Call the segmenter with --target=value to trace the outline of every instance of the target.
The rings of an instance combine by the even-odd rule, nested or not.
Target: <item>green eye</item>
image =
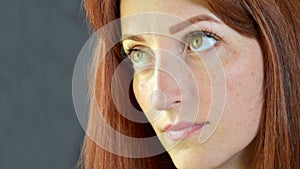
[[[132,48],[128,50],[128,54],[127,55],[131,61],[133,65],[134,68],[143,68],[153,63],[154,63],[154,57],[153,53],[149,49],[141,47],[137,48]]]
[[[140,51],[135,51],[133,54],[133,61],[137,63],[141,61],[140,60],[144,57],[144,52]]]
[[[191,38],[191,48],[193,49],[197,49],[201,47],[202,45],[202,36],[198,36],[200,35],[196,36],[195,36]]]
[[[198,32],[193,32],[189,35],[188,40],[188,45],[189,49],[193,52],[197,52],[205,50],[210,48],[214,46],[218,41],[215,34],[209,33],[210,32],[196,31]]]

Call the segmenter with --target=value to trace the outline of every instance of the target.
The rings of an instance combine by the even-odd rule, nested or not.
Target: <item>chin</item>
[[[211,162],[207,156],[206,158],[200,155],[195,154],[195,153],[184,150],[173,150],[169,152],[169,153],[176,168],[181,169],[211,169],[216,167],[212,165],[214,164],[212,161]]]

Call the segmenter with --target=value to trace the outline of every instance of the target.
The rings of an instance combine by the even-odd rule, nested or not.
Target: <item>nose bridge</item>
[[[168,53],[174,55],[174,56],[178,56],[182,52],[184,48],[184,44],[179,40],[175,37],[170,37],[166,35],[165,36],[161,35],[156,35],[154,39],[156,48],[158,52],[161,51],[165,51],[165,53],[159,53],[159,56],[163,56],[163,55]]]
[[[158,88],[162,88],[166,87],[170,88],[174,90],[175,86],[177,86],[177,81],[180,80],[180,75],[184,72],[180,71],[181,64],[183,64],[183,63],[180,57],[180,46],[179,48],[180,43],[179,41],[168,37],[159,37],[159,40],[156,41],[156,45],[157,47],[155,51],[154,52],[156,56],[155,69],[155,73],[156,87]]]
[[[174,57],[173,59],[168,53],[167,55],[165,51],[161,51],[159,55],[159,56],[156,57],[155,70],[154,76],[155,78],[155,89],[160,89],[167,90],[164,88],[170,88],[168,89],[175,88],[176,85],[177,87],[176,81],[179,79],[176,79],[175,75],[181,72],[177,69],[174,68],[177,66],[179,66],[173,61]]]
[[[179,68],[180,61],[177,55],[173,54],[169,51],[169,49],[164,48],[160,48],[155,51],[156,55],[155,69],[154,76],[154,91],[152,96],[152,100],[154,105],[157,109],[167,109],[181,102],[181,90],[179,85],[179,81],[181,81],[182,72]]]
[[[169,100],[170,99],[180,95],[180,89],[177,84],[175,79],[167,73],[162,70],[157,70],[155,74],[156,74],[155,77],[154,86],[154,90],[159,92],[159,93],[163,94],[164,98],[165,99]]]

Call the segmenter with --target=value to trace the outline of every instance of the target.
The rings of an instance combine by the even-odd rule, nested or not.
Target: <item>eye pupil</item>
[[[191,40],[191,45],[193,49],[197,49],[201,47],[202,43],[202,37],[200,35],[193,37]]]

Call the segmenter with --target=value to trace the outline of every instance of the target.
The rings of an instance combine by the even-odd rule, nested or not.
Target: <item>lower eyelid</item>
[[[211,50],[216,49],[217,51],[217,49],[221,44],[218,40],[213,46],[204,50],[198,51],[194,52],[196,51],[191,51],[191,49],[189,49],[188,45],[185,50],[189,50],[185,52],[184,53],[188,55],[191,54],[202,54],[200,55],[204,54],[208,54],[206,53],[213,51]]]

